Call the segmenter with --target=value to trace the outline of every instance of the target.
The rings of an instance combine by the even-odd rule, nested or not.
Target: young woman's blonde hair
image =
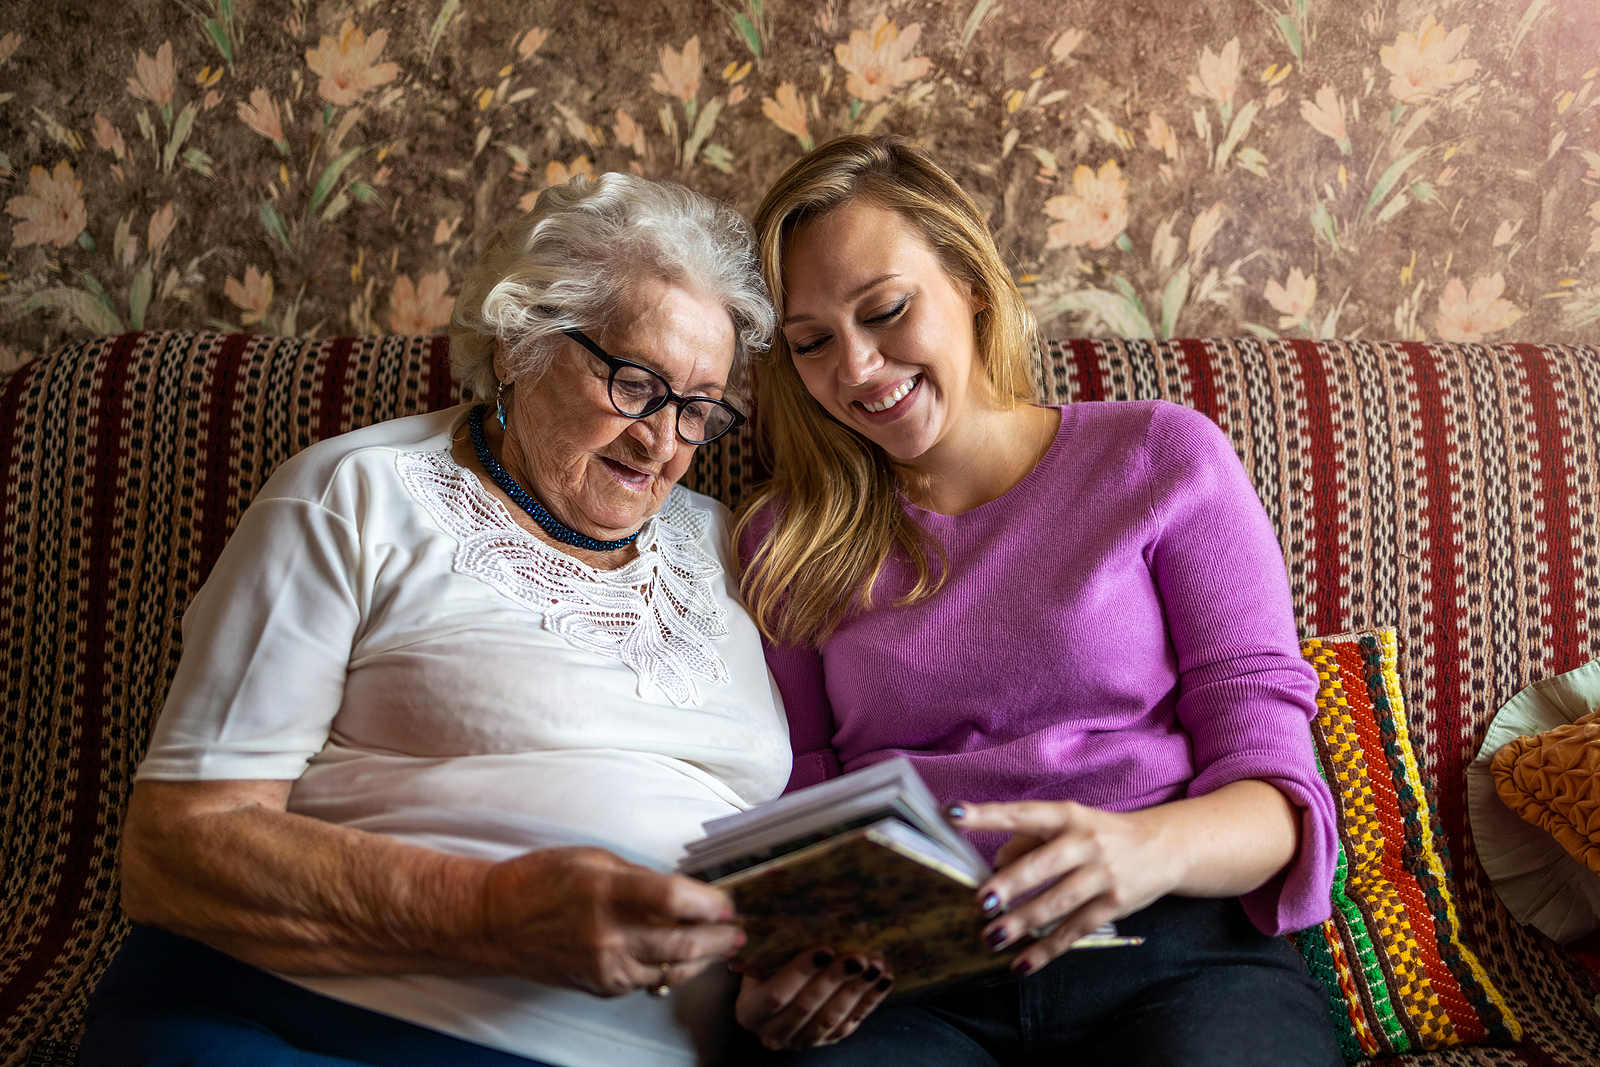
[[[741,590],[757,624],[769,640],[819,646],[853,610],[871,610],[875,586],[891,553],[898,549],[914,568],[918,580],[896,602],[910,604],[934,593],[944,580],[942,551],[903,509],[895,465],[884,449],[832,418],[804,387],[781,329],[769,353],[757,366],[757,417],[761,445],[775,475],[740,509],[734,536],[770,527],[742,571]],[[821,146],[792,165],[765,195],[754,220],[763,272],[782,324],[785,304],[782,263],[789,242],[799,229],[858,199],[897,213],[919,232],[951,277],[969,283],[980,306],[973,319],[978,353],[994,396],[1007,405],[1036,402],[1036,387],[1029,354],[1035,341],[1035,322],[999,254],[985,220],[972,199],[920,147],[897,137],[845,136]]]

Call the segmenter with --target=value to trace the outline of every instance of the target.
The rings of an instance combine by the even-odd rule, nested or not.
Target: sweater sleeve
[[[1196,773],[1187,794],[1198,797],[1238,780],[1257,779],[1274,785],[1300,809],[1298,854],[1281,873],[1240,899],[1257,928],[1272,934],[1304,928],[1328,918],[1337,844],[1333,799],[1317,767],[1308,724],[1315,714],[1316,674],[1300,655],[1287,577],[1278,542],[1260,501],[1224,434],[1201,413],[1162,403],[1152,412],[1147,453],[1157,534],[1150,548],[1150,564],[1161,595],[1179,670],[1178,719],[1192,739]]]
[[[792,773],[784,792],[790,792],[840,775],[843,771],[832,739],[835,729],[831,704],[827,695],[822,657],[817,650],[801,646],[774,643],[763,637],[763,646],[768,666],[778,687],[788,720],[790,741],[794,759]],[[769,513],[763,513],[746,528],[739,545],[739,558],[741,569],[748,564],[760,542],[770,531],[773,524]]]

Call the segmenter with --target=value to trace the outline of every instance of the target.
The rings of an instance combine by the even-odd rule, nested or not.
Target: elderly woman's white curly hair
[[[599,330],[616,312],[631,285],[644,278],[661,278],[700,292],[725,307],[735,328],[735,355],[728,391],[743,394],[751,353],[769,346],[776,323],[746,221],[734,209],[679,185],[610,172],[593,181],[581,178],[542,191],[532,210],[497,230],[462,286],[450,324],[452,375],[478,398],[494,397],[499,383],[493,366],[497,340],[507,351],[506,369],[512,379],[539,378],[553,359],[564,329]]]

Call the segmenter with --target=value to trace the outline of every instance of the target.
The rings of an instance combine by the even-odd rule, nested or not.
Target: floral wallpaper
[[[643,0],[636,3],[450,0],[144,0],[110,5],[12,4],[0,16],[0,374],[68,339],[133,328],[206,327],[312,335],[438,331],[485,235],[550,184],[609,168],[675,179],[751,211],[768,182],[803,151],[843,131],[892,131],[921,140],[978,199],[1048,332],[1579,341],[1600,337],[1600,4],[1592,0],[983,0]]]

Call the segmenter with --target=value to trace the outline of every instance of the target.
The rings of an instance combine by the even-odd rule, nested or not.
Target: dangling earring
[[[496,397],[496,416],[503,434],[506,429],[506,424],[507,420],[506,409],[503,399],[507,383],[502,381],[498,385]]]

